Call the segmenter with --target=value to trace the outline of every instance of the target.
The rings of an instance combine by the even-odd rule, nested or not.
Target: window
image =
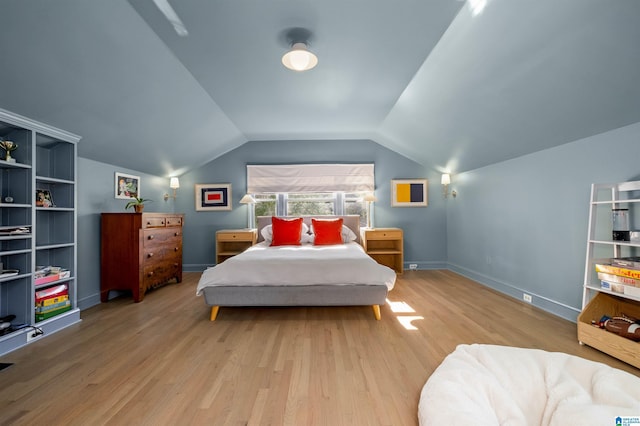
[[[366,203],[362,200],[366,194],[374,191],[374,164],[293,164],[291,165],[247,165],[247,192],[253,195],[255,201],[255,216],[345,215],[350,214],[359,215],[362,226],[366,226]]]
[[[256,201],[255,208],[255,217],[260,216],[304,216],[315,215],[319,216],[326,215],[360,215],[360,225],[365,227],[367,222],[366,213],[366,204],[363,200],[365,193],[321,192],[323,193],[289,193],[267,194],[254,194],[253,196]]]

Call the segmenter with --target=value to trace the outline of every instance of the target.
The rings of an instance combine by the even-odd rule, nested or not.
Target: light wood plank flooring
[[[0,424],[5,425],[247,425],[417,425],[417,403],[422,386],[444,357],[462,343],[486,343],[560,351],[602,362],[640,376],[640,371],[576,341],[576,325],[495,292],[448,271],[408,271],[401,276],[382,311],[382,321],[375,321],[371,307],[257,308],[221,308],[217,321],[209,322],[209,309],[194,290],[200,273],[184,273],[184,281],[148,293],[142,303],[135,304],[126,296],[81,312],[84,321],[0,358],[0,362],[16,363],[0,373]]]

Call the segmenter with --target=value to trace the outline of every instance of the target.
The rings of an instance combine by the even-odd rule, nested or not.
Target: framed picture
[[[142,196],[141,195],[140,186],[140,177],[138,176],[130,175],[118,172],[115,172],[115,198],[120,199],[128,199]]]
[[[196,211],[220,211],[231,210],[231,184],[195,184],[195,205]]]
[[[52,196],[50,191],[45,189],[36,189],[36,195],[35,193],[36,203],[36,207],[55,207]]]
[[[391,203],[392,207],[424,207],[428,205],[427,198],[427,179],[399,179],[391,181]]]

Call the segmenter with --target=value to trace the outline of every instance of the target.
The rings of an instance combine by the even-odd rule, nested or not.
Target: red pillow
[[[273,236],[271,246],[290,245],[301,245],[301,238],[303,218],[287,219],[272,217],[272,230]]]
[[[312,222],[313,232],[315,236],[314,241],[314,245],[324,245],[343,244],[342,234],[341,234],[343,223],[343,218],[328,220],[321,220],[312,218]]]

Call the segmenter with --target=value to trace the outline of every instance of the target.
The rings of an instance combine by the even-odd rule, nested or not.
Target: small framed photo
[[[35,197],[36,201],[36,207],[55,207],[52,196],[50,191],[45,189],[36,189]]]
[[[120,199],[129,199],[142,196],[140,194],[140,177],[138,176],[130,175],[118,172],[115,172],[115,198]]]
[[[427,179],[398,179],[391,181],[391,203],[392,207],[425,207],[428,205],[427,196]]]
[[[231,204],[231,184],[195,184],[195,205],[196,211],[227,211],[232,209]]]

